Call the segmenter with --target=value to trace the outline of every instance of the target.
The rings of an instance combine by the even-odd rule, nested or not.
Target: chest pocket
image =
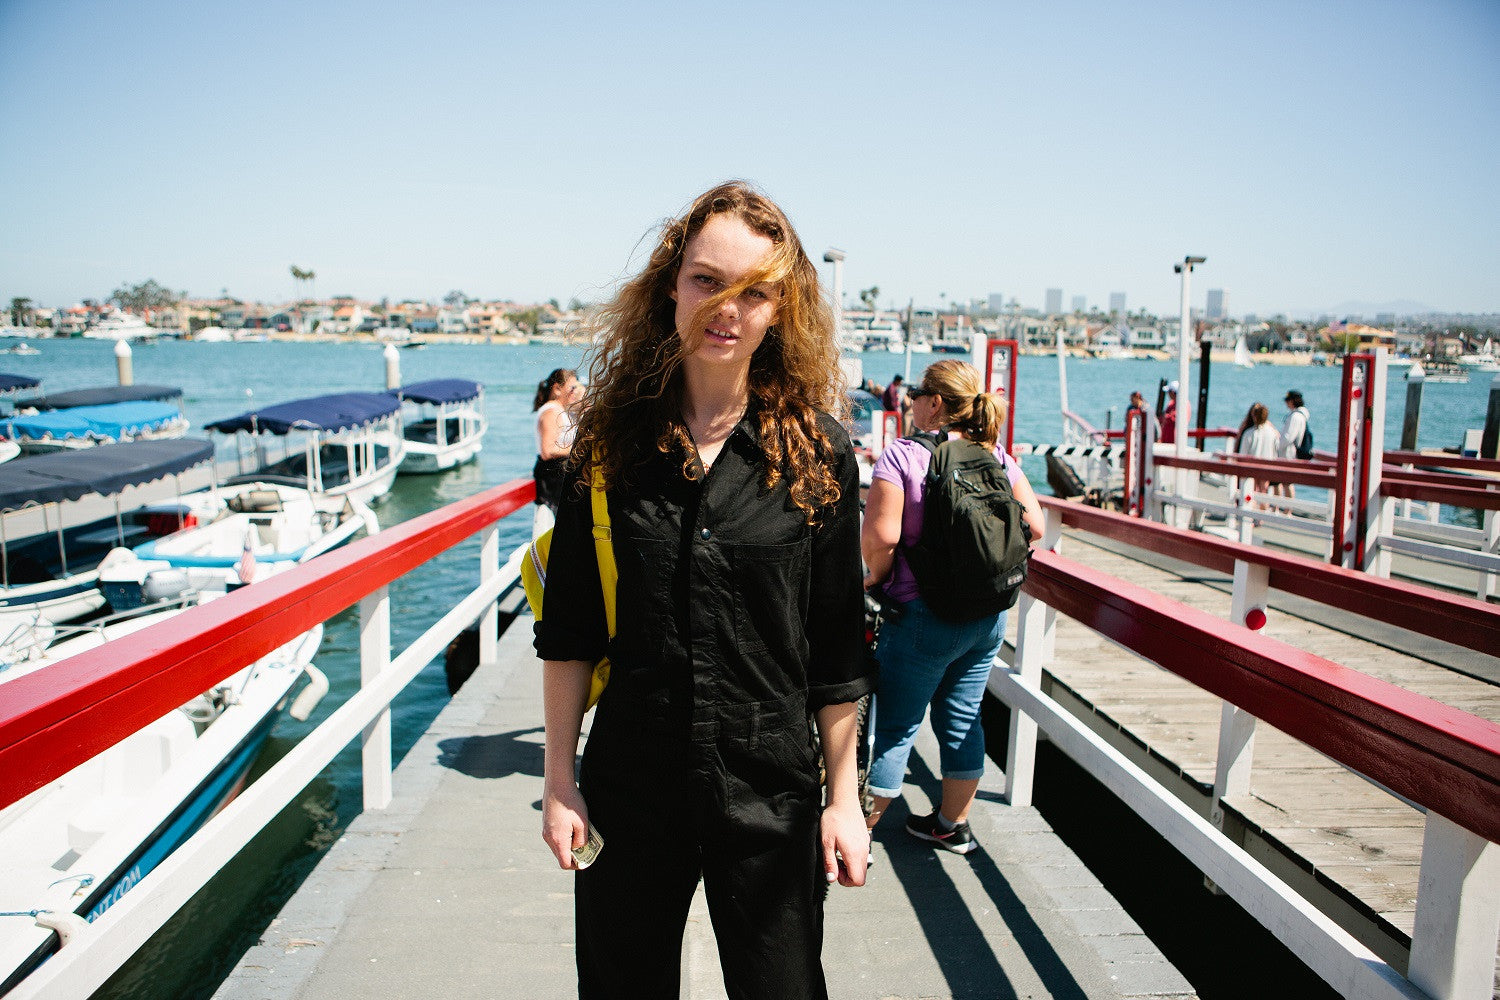
[[[804,537],[795,542],[772,545],[739,544],[726,547],[732,574],[736,607],[735,634],[741,653],[766,650],[776,657],[805,658],[807,651],[804,627],[810,587],[811,538]]]

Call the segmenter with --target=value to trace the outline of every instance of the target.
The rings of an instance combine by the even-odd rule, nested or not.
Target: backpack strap
[[[602,472],[598,464],[598,454],[595,450],[591,478],[591,501],[593,525],[593,535],[603,598],[608,635],[612,640],[616,635],[616,602],[618,574],[612,543],[612,528]]]

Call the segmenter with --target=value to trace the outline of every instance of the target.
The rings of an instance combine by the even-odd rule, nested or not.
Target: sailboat
[[[1234,346],[1234,363],[1237,367],[1246,368],[1252,368],[1254,365],[1251,354],[1246,343],[1245,337],[1242,333],[1237,339]]]

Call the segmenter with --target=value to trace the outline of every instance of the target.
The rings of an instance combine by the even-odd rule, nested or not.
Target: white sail
[[[1234,362],[1237,367],[1250,368],[1254,366],[1253,360],[1243,335],[1240,335],[1237,339],[1234,348]]]

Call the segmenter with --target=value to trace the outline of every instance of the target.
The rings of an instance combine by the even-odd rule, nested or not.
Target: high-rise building
[[[1126,294],[1123,292],[1111,292],[1109,298],[1109,309],[1111,313],[1122,314],[1126,313]]]
[[[1062,312],[1063,290],[1059,288],[1048,288],[1045,294],[1045,314],[1050,315],[1060,314]]]
[[[1079,295],[1072,297],[1072,311],[1076,313],[1081,313],[1086,311],[1087,306],[1086,297]]]
[[[988,294],[988,310],[993,313],[1000,313],[1004,311],[1004,298],[1003,293],[993,292]]]
[[[1227,298],[1224,289],[1209,289],[1207,292],[1205,314],[1206,318],[1212,320],[1221,320],[1226,318],[1226,310]]]

